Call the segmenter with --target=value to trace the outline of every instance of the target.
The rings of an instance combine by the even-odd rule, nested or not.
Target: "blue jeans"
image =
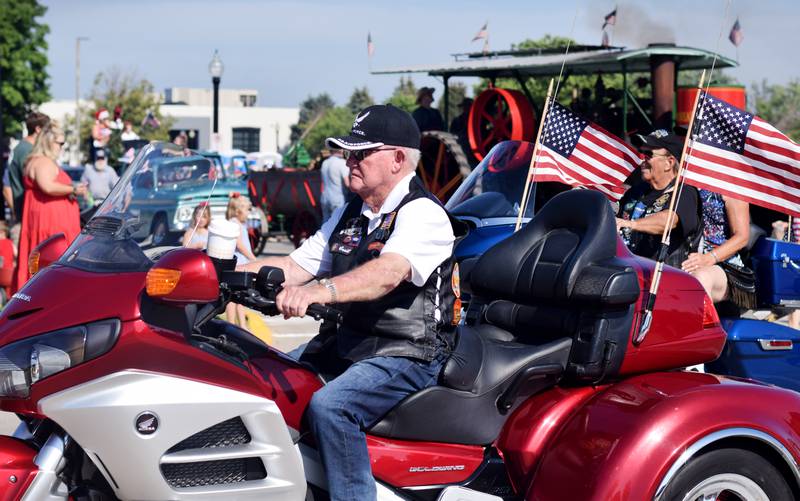
[[[445,357],[440,357],[431,362],[424,362],[401,357],[374,357],[356,363],[313,395],[307,411],[310,425],[316,439],[328,480],[330,499],[334,501],[376,500],[376,486],[372,474],[364,430],[372,426],[400,401],[410,394],[436,384]]]

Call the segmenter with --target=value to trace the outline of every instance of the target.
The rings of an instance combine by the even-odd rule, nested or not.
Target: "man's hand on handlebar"
[[[309,305],[316,303],[324,304],[330,301],[330,292],[323,286],[317,283],[313,283],[306,286],[287,286],[283,288],[276,298],[276,306],[286,319],[293,317],[301,317],[305,316]]]

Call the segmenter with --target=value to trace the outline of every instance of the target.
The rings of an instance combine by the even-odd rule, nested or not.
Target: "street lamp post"
[[[218,105],[219,97],[219,84],[224,70],[224,66],[219,56],[218,51],[215,50],[214,54],[210,63],[209,64],[209,72],[212,78],[213,90],[213,133],[218,134],[218,119],[219,103]]]
[[[76,37],[75,77],[76,81],[75,88],[75,114],[76,118],[75,125],[75,145],[73,149],[78,165],[80,162],[80,145],[81,141],[80,134],[80,124],[81,120],[80,105],[79,101],[80,97],[80,45],[82,41],[88,41],[88,37]]]

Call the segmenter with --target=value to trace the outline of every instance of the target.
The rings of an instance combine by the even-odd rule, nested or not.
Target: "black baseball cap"
[[[647,135],[637,134],[632,137],[633,144],[638,147],[646,146],[652,149],[664,148],[677,159],[680,159],[685,139],[664,129],[657,129]]]
[[[421,134],[417,124],[410,114],[390,104],[385,105],[374,105],[366,108],[359,113],[354,120],[350,134],[345,136],[326,138],[326,146],[350,150],[361,150],[375,148],[386,145],[414,148],[419,150]]]

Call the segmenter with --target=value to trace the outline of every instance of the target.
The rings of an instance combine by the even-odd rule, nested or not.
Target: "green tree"
[[[393,92],[393,93],[385,102],[385,104],[391,104],[410,113],[417,107],[416,98],[417,89],[413,81],[410,77],[407,78],[401,77],[398,85]]]
[[[365,108],[374,105],[375,103],[366,86],[362,88],[356,88],[351,95],[346,106],[354,115]]]
[[[82,121],[80,125],[81,137],[86,139],[81,146],[82,151],[88,153],[95,113],[102,108],[106,108],[111,114],[117,105],[121,108],[123,121],[130,121],[141,138],[148,140],[169,140],[168,132],[174,120],[169,117],[162,116],[160,110],[160,99],[151,83],[133,73],[126,73],[116,67],[97,74],[88,101],[90,106],[81,108]],[[123,153],[119,130],[112,134],[108,147],[110,159],[119,158]],[[161,124],[157,127],[142,124],[150,112]]]
[[[678,86],[697,86],[702,72],[702,70],[686,70],[678,73]],[[715,69],[710,83],[713,85],[738,85],[740,84],[735,77],[725,72],[724,69]],[[707,80],[704,86],[709,83]],[[707,78],[708,76],[708,72],[706,72]]]
[[[2,94],[2,129],[7,136],[20,132],[22,123],[29,112],[37,106],[50,98],[48,87],[48,75],[46,69],[48,63],[46,35],[49,31],[49,27],[39,21],[48,9],[34,0],[0,0],[0,94]]]
[[[298,123],[292,126],[291,131],[290,139],[292,143],[296,142],[301,138],[307,127],[320,117],[327,110],[336,106],[333,100],[328,93],[323,93],[318,95],[309,97],[301,103],[299,114]]]
[[[455,82],[448,86],[449,95],[448,98],[448,111],[447,116],[450,121],[461,113],[460,104],[465,97],[467,97],[467,88],[465,84],[461,82]],[[445,117],[444,93],[442,94],[436,106]],[[444,125],[449,129],[449,123]]]
[[[795,141],[800,141],[800,79],[795,79],[785,85],[774,84],[770,86],[765,79],[759,84],[754,84],[752,88],[751,100],[755,113]]]
[[[325,140],[327,137],[347,135],[350,131],[355,115],[348,107],[333,107],[325,111],[323,115],[304,136],[302,143],[312,157],[316,157],[325,146]]]

